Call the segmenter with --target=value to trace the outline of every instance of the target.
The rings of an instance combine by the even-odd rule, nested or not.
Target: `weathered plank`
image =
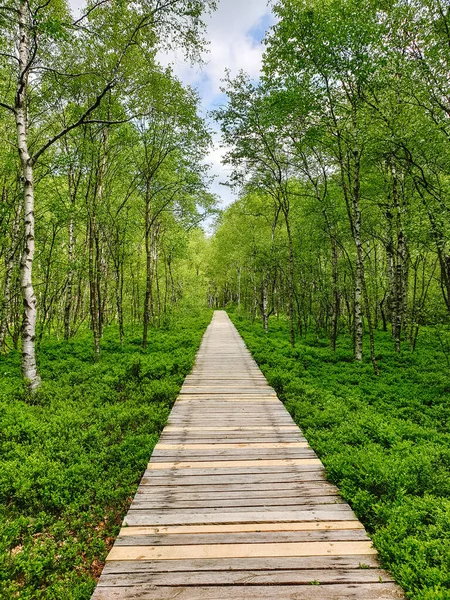
[[[311,485],[302,488],[300,485],[278,484],[275,489],[267,489],[266,485],[259,486],[245,485],[237,486],[230,485],[228,490],[226,486],[215,486],[220,488],[215,490],[212,486],[208,486],[205,491],[204,486],[191,486],[188,491],[177,486],[169,485],[156,489],[151,486],[140,486],[136,494],[136,498],[143,496],[151,496],[155,501],[159,501],[168,496],[174,499],[195,500],[208,500],[250,498],[255,499],[260,498],[264,498],[292,497],[296,498],[303,497],[308,497],[316,495],[338,495],[338,490],[333,485],[319,484]]]
[[[279,600],[354,600],[359,597],[368,600],[390,600],[403,597],[396,585],[389,583],[377,583],[375,584],[352,584],[292,586],[266,586],[203,586],[181,587],[177,586],[165,587],[153,586],[149,584],[142,586],[109,588],[98,587],[92,600],[218,600]]]
[[[208,461],[186,462],[182,461],[176,462],[159,462],[151,461],[148,465],[148,470],[175,469],[206,469],[223,468],[232,469],[242,467],[273,467],[293,465],[315,465],[319,466],[321,463],[319,459],[311,459],[298,459],[244,460],[229,460],[228,462],[220,461]]]
[[[354,541],[350,542],[308,542],[288,543],[280,542],[276,543],[226,544],[216,545],[212,544],[181,546],[120,546],[116,543],[108,556],[107,561],[132,560],[178,560],[187,558],[191,559],[268,557],[317,556],[367,554],[376,554],[370,541]]]
[[[341,498],[336,496],[321,496],[294,498],[283,498],[251,499],[253,498],[225,500],[224,499],[214,500],[178,500],[169,498],[165,501],[153,501],[148,499],[150,495],[145,495],[134,499],[129,510],[158,510],[163,513],[175,510],[179,512],[192,511],[200,511],[203,513],[216,513],[220,510],[237,511],[248,510],[252,508],[259,509],[279,511],[286,507],[290,509],[302,509],[306,507],[313,507],[318,509],[322,505],[328,505],[345,504]]]
[[[186,514],[179,511],[168,514],[164,514],[149,510],[145,511],[138,511],[130,510],[124,520],[124,525],[133,526],[152,526],[172,525],[234,523],[261,523],[277,521],[287,523],[291,522],[336,521],[356,520],[354,513],[344,505],[333,505],[332,509],[325,505],[321,511],[319,505],[313,510],[299,510],[295,511],[285,510],[281,512],[271,511],[258,511],[254,509],[247,512],[227,512],[205,513],[198,511],[192,514],[192,510]]]
[[[275,531],[301,531],[352,530],[356,529],[365,530],[359,521],[353,521],[331,522],[322,521],[320,522],[276,523],[243,524],[233,525],[205,525],[162,527],[155,528],[149,527],[144,528],[136,527],[123,527],[118,534],[122,537],[127,536],[167,534],[171,535],[197,533],[233,533]]]
[[[320,542],[369,541],[366,532],[361,529],[348,529],[344,530],[311,531],[257,532],[205,533],[178,534],[131,535],[119,536],[116,542],[116,546],[169,546],[208,545],[241,544],[248,544],[259,543],[263,544],[289,542]]]
[[[167,482],[178,485],[207,484],[229,484],[248,483],[251,475],[251,481],[269,484],[272,483],[295,481],[299,482],[314,481],[323,481],[323,467],[314,465],[306,465],[306,466],[294,468],[286,468],[279,472],[277,468],[268,467],[231,469],[216,469],[212,470],[208,469],[174,470],[170,471],[150,470],[145,471],[141,484],[148,485],[166,485]]]
[[[376,555],[351,555],[347,556],[322,556],[267,558],[246,558],[210,559],[204,560],[194,559],[163,561],[110,561],[106,563],[103,573],[108,574],[151,573],[186,573],[194,571],[258,571],[294,570],[299,571],[311,569],[325,569],[331,571],[335,569],[360,569],[364,572],[379,568]]]
[[[387,572],[377,569],[372,569],[367,572],[362,569],[318,569],[314,570],[241,571],[199,571],[175,573],[150,573],[113,574],[104,576],[101,583],[102,587],[115,586],[127,587],[150,584],[154,586],[180,586],[245,585],[245,586],[282,584],[289,585],[356,584],[378,583],[381,581],[385,583],[392,582],[393,578]]]

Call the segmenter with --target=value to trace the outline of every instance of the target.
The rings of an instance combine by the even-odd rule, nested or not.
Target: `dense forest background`
[[[1,474],[3,573],[0,590],[7,597],[87,598],[122,515],[194,356],[212,308],[227,308],[270,381],[371,533],[384,561],[412,597],[424,600],[449,598],[449,507],[450,227],[450,3],[446,0],[279,0],[272,3],[276,22],[266,35],[261,80],[255,81],[244,73],[223,76],[227,102],[211,116],[222,129],[225,159],[238,200],[224,210],[212,192],[206,158],[212,142],[210,126],[201,115],[198,95],[158,62],[158,51],[179,48],[191,62],[200,62],[206,44],[203,18],[216,4],[211,0],[139,0],[135,2],[90,1],[80,17],[73,17],[65,0],[3,0],[0,4],[0,390],[4,467]]]
[[[203,47],[200,16],[207,3],[143,3],[139,12],[125,5],[93,4],[86,14],[73,23],[63,3],[50,2],[44,6],[12,2],[2,5],[1,219],[0,244],[1,262],[0,351],[23,347],[23,374],[33,388],[39,386],[34,347],[50,332],[69,340],[84,324],[92,329],[94,349],[98,354],[104,325],[117,323],[122,341],[126,323],[143,324],[143,347],[147,346],[149,326],[162,323],[182,302],[223,306],[233,301],[267,326],[268,315],[281,313],[289,317],[291,342],[310,329],[327,334],[334,349],[340,331],[353,334],[355,359],[362,360],[365,326],[372,363],[377,371],[373,331],[391,329],[397,352],[403,341],[415,348],[421,325],[436,325],[436,339],[447,355],[446,325],[450,308],[449,189],[448,7],[444,1],[396,3],[389,7],[378,2],[276,3],[277,23],[267,35],[261,82],[252,82],[244,73],[223,83],[230,102],[214,114],[221,126],[234,186],[241,191],[239,201],[221,214],[213,239],[207,239],[199,227],[218,202],[208,190],[208,171],[204,160],[211,142],[207,125],[199,115],[199,97],[156,62],[156,50],[179,44],[194,61]]]
[[[53,1],[48,3],[10,2],[0,5],[1,47],[1,215],[2,295],[0,309],[0,351],[17,348],[21,337],[23,375],[33,390],[39,386],[40,378],[36,364],[36,347],[48,332],[70,339],[84,323],[90,325],[97,355],[104,326],[116,322],[123,342],[125,322],[143,324],[143,348],[147,345],[148,329],[174,310],[182,296],[195,300],[195,267],[185,269],[202,237],[197,228],[216,203],[208,188],[207,168],[203,161],[211,140],[208,129],[198,114],[199,98],[194,90],[184,87],[168,68],[163,69],[154,58],[158,50],[179,46],[189,59],[198,60],[203,46],[201,11],[209,9],[210,2],[143,2],[135,4],[109,2],[89,3],[85,13],[74,22],[65,3]]]
[[[353,336],[355,359],[362,359],[364,327],[374,370],[378,369],[374,344],[374,329],[391,330],[397,353],[405,342],[414,350],[421,325],[436,324],[436,344],[444,343],[440,326],[448,323],[450,288],[448,154],[450,104],[448,91],[449,55],[449,6],[443,2],[285,2],[274,5],[278,22],[267,36],[261,84],[252,83],[244,73],[224,85],[230,102],[216,113],[228,148],[227,161],[233,168],[234,181],[242,186],[241,199],[224,213],[212,244],[213,279],[219,304],[234,301],[254,315],[260,314],[266,327],[268,315],[282,313],[289,316],[291,341],[310,330],[329,336],[333,350],[339,333],[345,330]]]

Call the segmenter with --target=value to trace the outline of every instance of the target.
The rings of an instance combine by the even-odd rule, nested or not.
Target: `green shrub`
[[[207,313],[196,319],[185,319],[169,329],[152,331],[148,351],[141,351],[138,337],[127,341],[122,348],[117,341],[117,332],[112,329],[105,332],[100,360],[93,362],[90,332],[81,333],[71,341],[44,340],[39,357],[44,384],[35,396],[30,396],[23,387],[20,377],[20,356],[14,352],[0,359],[0,454],[2,458],[0,473],[0,598],[87,600],[91,595],[108,550],[111,546],[182,383],[191,368],[202,336],[211,314]]]
[[[383,564],[390,569],[409,597],[418,600],[447,600],[450,595],[450,383],[447,365],[429,333],[425,328],[414,353],[405,347],[400,354],[395,354],[390,336],[376,331],[376,346],[380,361],[380,375],[375,377],[369,360],[360,365],[352,360],[351,340],[343,336],[335,353],[329,349],[327,340],[299,338],[294,349],[290,347],[287,324],[282,320],[270,319],[270,334],[264,334],[260,324],[232,316],[247,345],[266,376],[309,441],[324,463],[328,479],[339,486],[342,494],[371,533]]]

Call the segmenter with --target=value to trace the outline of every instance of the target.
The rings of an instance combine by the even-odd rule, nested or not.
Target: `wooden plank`
[[[220,438],[220,442],[226,444],[263,444],[284,443],[288,444],[297,443],[305,443],[305,439],[300,436],[284,436],[280,435],[276,436],[264,436],[258,437],[241,435],[228,435]],[[201,434],[199,435],[186,437],[186,435],[176,434],[172,434],[168,435],[164,434],[160,439],[161,443],[166,444],[173,444],[178,445],[187,443],[202,444],[214,444],[218,443],[218,437],[210,434],[209,435]]]
[[[316,531],[365,529],[359,521],[352,521],[330,522],[324,521],[322,522],[311,522],[281,523],[277,522],[269,523],[235,524],[228,525],[224,524],[216,525],[198,525],[163,527],[122,527],[119,533],[120,537],[128,536],[165,534],[169,535],[176,534],[209,533],[237,533],[263,531]]]
[[[365,530],[357,529],[355,530],[298,531],[272,532],[239,532],[229,533],[181,534],[159,535],[119,536],[116,541],[116,546],[167,546],[210,545],[239,544],[254,544],[314,542],[328,542],[369,541]]]
[[[311,570],[241,571],[205,571],[173,573],[152,573],[112,574],[104,577],[101,583],[101,587],[117,586],[128,587],[149,584],[155,586],[182,586],[259,585],[310,585],[316,581],[315,585],[332,584],[349,584],[388,583],[393,582],[393,578],[385,571],[378,569],[316,569]]]
[[[196,416],[191,413],[170,416],[169,423],[175,425],[188,425],[197,426],[205,425],[209,426],[217,423],[218,415],[214,413],[210,415],[200,413]],[[228,426],[233,425],[235,426],[242,422],[242,419],[233,412],[228,415],[223,415],[220,420],[220,422]],[[255,425],[270,425],[272,415],[259,413],[258,417],[252,416],[252,420]],[[278,416],[277,419],[280,425],[288,425],[292,422],[290,417],[284,417]]]
[[[300,431],[281,431],[277,430],[269,431],[261,429],[260,431],[238,431],[232,425],[228,431],[219,431],[209,427],[199,426],[196,431],[190,431],[189,428],[182,428],[178,431],[164,430],[161,436],[161,440],[172,439],[192,440],[192,442],[204,439],[221,440],[226,443],[229,440],[239,439],[265,442],[266,441],[282,442],[285,441],[306,441],[306,439]]]
[[[166,485],[168,481],[172,484],[180,485],[225,483],[247,483],[250,475],[254,476],[250,480],[271,483],[294,481],[302,482],[309,481],[323,481],[323,467],[308,465],[303,467],[295,466],[297,467],[286,468],[282,471],[271,467],[231,469],[202,469],[162,471],[146,470],[143,478],[142,483],[146,485]]]
[[[164,450],[159,450],[155,449],[152,455],[151,462],[161,463],[176,462],[194,462],[192,463],[217,462],[226,463],[240,461],[245,458],[246,461],[252,460],[260,462],[274,459],[274,455],[279,457],[275,460],[292,460],[317,459],[317,455],[310,449],[285,450],[275,453],[270,450],[240,450],[236,449],[232,450],[210,450],[203,452],[199,450],[195,450],[188,452]]]
[[[144,514],[148,516],[154,514],[163,517],[167,517],[175,516],[181,519],[197,511],[205,518],[211,515],[215,516],[213,523],[220,522],[220,515],[225,514],[230,515],[234,513],[251,515],[254,511],[263,512],[267,514],[278,513],[284,510],[295,511],[312,511],[321,512],[326,510],[336,512],[349,510],[345,502],[325,502],[284,504],[281,502],[274,504],[268,502],[264,505],[260,504],[254,505],[249,503],[248,507],[244,502],[239,506],[235,506],[217,507],[181,505],[174,507],[167,504],[162,506],[157,504],[152,505],[138,504],[132,503],[129,509],[129,514]],[[247,522],[252,519],[247,518]]]
[[[149,584],[145,586],[119,587],[98,587],[91,600],[224,600],[324,600],[324,588],[319,585],[295,586],[256,586],[203,586],[173,587],[153,586]],[[378,583],[374,584],[339,584],[326,586],[326,600],[345,600],[349,599],[374,600],[391,600],[404,597],[399,592],[398,587],[390,583]]]
[[[212,427],[179,427],[168,425],[164,430],[166,433],[174,431],[188,432],[193,431],[254,431],[258,432],[262,430],[273,432],[284,431],[298,431],[298,427],[296,425],[278,426],[270,426],[262,427],[250,426],[224,427],[220,426]]]
[[[168,474],[161,471],[147,471],[141,481],[141,486],[150,486],[154,487],[159,486],[175,485],[182,489],[188,490],[192,486],[200,486],[205,490],[209,486],[246,485],[249,481],[249,477],[247,473],[243,474],[237,474],[233,471],[228,470],[221,474],[211,474],[211,470],[204,470],[202,474],[194,474],[190,471],[173,471]],[[264,469],[252,474],[252,485],[263,485],[296,483],[303,484],[311,482],[320,483],[324,481],[322,469],[311,467],[302,471],[291,471],[278,473],[272,469],[268,471]]]
[[[323,510],[318,509],[312,510],[301,510],[293,511],[284,510],[279,512],[273,511],[259,511],[253,510],[249,512],[232,512],[206,513],[198,512],[193,515],[191,510],[188,514],[177,513],[171,514],[165,514],[149,511],[136,511],[130,510],[124,519],[124,526],[153,526],[197,524],[201,525],[214,524],[247,523],[286,522],[342,521],[357,520],[350,508],[343,507],[336,505],[332,509],[327,507]]]
[[[232,469],[242,467],[274,467],[292,465],[310,465],[319,466],[322,464],[320,459],[283,459],[279,460],[275,459],[271,460],[237,460],[225,462],[221,461],[200,462],[186,462],[182,461],[176,462],[155,462],[151,461],[148,465],[148,470],[173,469],[206,469],[223,468]]]
[[[273,497],[291,495],[298,496],[305,496],[331,494],[339,494],[338,488],[332,484],[319,479],[296,481],[282,480],[273,485],[271,481],[260,480],[249,483],[230,482],[223,481],[223,477],[219,477],[217,481],[210,481],[208,477],[198,477],[190,478],[189,485],[179,485],[185,482],[186,476],[179,478],[181,472],[177,471],[175,479],[170,476],[163,481],[158,477],[152,477],[161,473],[153,472],[148,486],[144,481],[142,485],[142,493],[152,493],[158,496],[170,494],[188,498],[213,498],[222,497],[226,498],[249,497]],[[137,494],[141,494],[140,485]],[[157,485],[153,486],[153,480]]]
[[[338,555],[338,556],[359,554],[364,555],[371,555],[376,554],[371,542],[363,541],[350,542],[316,542],[249,544],[196,545],[182,546],[121,546],[115,545],[107,557],[106,561],[135,560],[169,560],[223,558],[277,557],[322,556]]]
[[[253,419],[255,410],[254,408],[243,411],[241,410],[230,411],[212,410],[199,411],[195,414],[189,411],[185,412],[175,411],[171,416],[171,421],[182,421],[182,424],[188,422],[194,425],[198,424],[203,425],[205,421],[209,424],[219,421],[231,426]],[[264,423],[276,421],[280,419],[280,415],[273,411],[268,412],[261,412],[254,422],[263,425]],[[282,415],[281,419],[285,419]]]
[[[187,450],[167,450],[155,448],[152,454],[151,460],[171,462],[177,462],[181,460],[184,462],[200,460],[204,462],[207,461],[226,460],[231,461],[242,460],[245,456],[245,460],[273,460],[271,459],[281,460],[311,458],[317,458],[317,455],[309,447],[291,448],[285,447],[276,452],[272,449],[256,448],[252,449],[250,445],[245,448],[232,448],[227,450],[222,448],[216,449],[213,447],[203,450],[199,449]]]
[[[298,435],[294,435],[288,436],[279,434],[277,435],[269,435],[251,436],[243,434],[229,434],[225,436],[220,436],[221,443],[233,444],[278,443],[305,443],[305,439]],[[215,444],[218,440],[218,434],[195,434],[188,437],[184,434],[172,433],[174,434],[163,434],[160,439],[161,443],[176,444],[194,443],[203,444]]]
[[[232,433],[220,434],[220,432],[210,432],[190,434],[178,432],[172,433],[163,433],[160,439],[160,443],[167,444],[174,444],[176,445],[189,443],[200,444],[215,444],[219,443],[228,444],[252,444],[259,443],[263,444],[284,443],[288,444],[297,443],[306,443],[305,438],[300,434],[287,434],[281,432],[277,434],[261,433],[260,434]]]
[[[182,514],[191,511],[200,511],[204,514],[212,513],[216,514],[223,511],[232,512],[248,512],[253,509],[278,512],[286,508],[290,510],[312,508],[318,510],[325,506],[346,506],[346,504],[341,498],[334,496],[326,496],[306,498],[280,498],[262,499],[220,500],[216,501],[212,500],[200,501],[186,500],[178,501],[174,499],[169,499],[166,501],[149,501],[144,497],[135,498],[130,506],[130,510],[154,510],[158,511],[162,514],[166,514],[170,511]]]
[[[353,555],[349,556],[327,556],[289,557],[208,559],[204,560],[192,559],[164,561],[112,561],[105,563],[104,574],[153,573],[173,573],[177,572],[184,573],[195,571],[205,571],[209,572],[216,571],[241,571],[250,570],[254,571],[281,570],[294,570],[299,571],[310,569],[326,569],[330,571],[337,569],[361,569],[365,571],[380,568],[375,555]]]
[[[164,512],[168,510],[182,511],[189,510],[200,510],[204,513],[210,512],[215,512],[218,510],[237,511],[242,509],[247,511],[250,507],[264,507],[264,510],[280,510],[284,507],[297,508],[301,509],[306,506],[339,505],[346,504],[340,497],[335,495],[292,497],[226,499],[220,498],[216,500],[212,499],[188,500],[184,499],[168,498],[165,502],[158,499],[153,499],[151,493],[148,494],[136,496],[130,507],[131,510],[155,509]]]
[[[333,485],[324,483],[318,484],[314,482],[307,487],[289,484],[279,484],[273,489],[267,489],[267,485],[258,485],[250,484],[246,486],[242,485],[236,485],[208,486],[205,490],[205,486],[191,486],[187,492],[185,487],[180,488],[176,485],[161,486],[155,489],[153,486],[140,486],[136,493],[136,498],[142,495],[151,495],[156,501],[169,496],[174,499],[195,500],[222,499],[255,498],[286,498],[291,496],[297,498],[300,496],[318,496],[339,495],[339,490]]]

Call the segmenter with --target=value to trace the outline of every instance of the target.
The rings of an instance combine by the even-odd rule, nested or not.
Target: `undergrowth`
[[[107,553],[114,539],[184,378],[190,371],[202,336],[211,315],[206,312],[201,318],[181,320],[169,330],[152,330],[148,350],[141,351],[139,334],[129,336],[123,348],[118,342],[116,330],[106,330],[99,360],[93,361],[91,335],[86,331],[67,343],[54,339],[44,340],[39,356],[43,386],[36,395],[30,396],[24,389],[20,377],[20,356],[16,352],[0,359],[0,598],[83,600],[90,598]]]
[[[353,361],[350,338],[341,337],[336,353],[330,350],[328,340],[311,337],[298,339],[293,349],[290,345],[287,322],[271,318],[269,335],[263,333],[261,325],[231,314],[233,320],[262,370],[325,465],[328,479],[339,486],[343,497],[347,500],[370,533],[384,566],[388,567],[410,597],[416,600],[449,600],[450,594],[450,375],[445,358],[431,331],[423,331],[414,354],[405,344],[400,354],[395,354],[390,334],[377,332],[376,346],[381,375],[375,376],[369,360],[360,365]]]

